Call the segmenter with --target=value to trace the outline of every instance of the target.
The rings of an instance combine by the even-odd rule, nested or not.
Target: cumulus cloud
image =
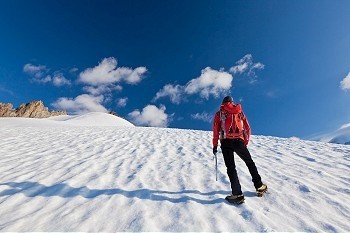
[[[42,84],[48,83],[52,83],[53,85],[58,87],[66,85],[71,85],[71,81],[70,81],[64,77],[62,73],[55,73],[53,76],[49,75],[46,76],[41,78],[33,78],[32,81],[39,83],[44,83]]]
[[[104,98],[101,94],[101,96],[93,96],[86,94],[82,94],[73,99],[74,98],[68,98],[64,97],[60,98],[51,105],[58,109],[63,109],[71,113],[76,114],[81,114],[89,112],[108,112],[106,108],[102,105],[103,100],[104,102]]]
[[[162,97],[169,97],[172,103],[178,104],[188,95],[199,94],[203,98],[208,100],[210,96],[214,96],[216,98],[230,90],[232,83],[233,79],[232,75],[222,70],[218,71],[213,69],[209,67],[207,67],[201,71],[201,75],[197,78],[190,80],[185,86],[168,84],[164,86],[161,90],[156,93],[154,100],[156,100]]]
[[[257,81],[256,71],[264,69],[265,65],[259,62],[253,62],[253,56],[250,54],[248,54],[236,62],[236,65],[230,68],[229,72],[225,72],[223,68],[219,70],[212,69],[211,67],[207,67],[201,71],[201,75],[198,77],[189,81],[186,85],[177,85],[169,84],[165,85],[162,89],[157,92],[153,100],[157,100],[163,97],[169,97],[171,102],[175,104],[178,104],[186,98],[186,96],[197,94],[202,98],[208,100],[212,95],[215,99],[223,95],[228,93],[232,86],[233,76],[231,75],[245,75],[249,78],[249,82],[253,83]]]
[[[202,121],[211,123],[213,120],[213,116],[211,114],[205,112],[201,113],[191,114],[191,116],[193,119],[200,120]]]
[[[244,63],[246,62],[239,64],[238,64],[235,66],[230,68],[230,72],[234,74],[241,74],[247,70],[248,68],[248,63]]]
[[[124,70],[122,74],[123,80],[130,84],[135,84],[139,83],[142,79],[144,74],[147,72],[147,68],[145,67],[138,67],[133,70],[128,68],[124,68],[123,70]],[[123,68],[119,68],[121,69]]]
[[[29,63],[24,65],[23,70],[26,73],[32,75],[36,78],[42,78],[48,70],[47,70],[46,66],[40,65],[37,66]]]
[[[95,111],[100,112],[107,112],[107,109],[103,105],[114,100],[112,92],[116,91],[120,91],[123,89],[120,83],[137,84],[144,78],[147,68],[141,66],[134,69],[126,67],[117,67],[117,60],[112,57],[108,58],[104,58],[96,67],[86,69],[78,74],[78,68],[67,69],[66,71],[69,75],[77,76],[77,83],[83,84],[82,90],[84,94],[79,95],[75,98],[71,98],[63,97],[58,99],[52,104],[55,108],[64,109],[71,113],[78,114]],[[38,83],[50,83],[58,87],[66,85],[72,85],[71,81],[65,77],[64,73],[60,71],[51,72],[46,66],[40,65],[37,66],[29,63],[24,65],[23,72],[31,76],[31,80]],[[126,98],[121,98],[116,102],[119,107],[125,107],[128,99]]]
[[[98,65],[93,68],[89,68],[80,73],[79,77],[79,81],[86,84],[93,86],[105,85],[118,83],[124,81],[130,84],[137,84],[142,80],[143,76],[147,71],[147,67],[138,67],[135,69],[124,67],[117,67],[117,60],[113,57],[108,58],[104,58]]]
[[[49,75],[47,75],[47,76],[39,78],[35,77],[31,79],[33,82],[41,83],[43,84],[48,83],[52,81],[52,77]]]
[[[125,67],[117,67],[117,60],[113,57],[108,57],[110,58],[105,58],[96,66],[92,68],[88,68],[81,72],[78,78],[78,82],[85,84],[83,90],[94,96],[103,95],[106,97],[105,101],[111,100],[112,96],[112,92],[116,91],[119,92],[124,88],[119,83],[137,84],[143,79],[145,74],[147,71],[147,67],[138,67],[134,69],[129,68]]]
[[[63,73],[57,71],[52,74],[49,74],[49,70],[46,66],[40,65],[38,66],[30,64],[27,64],[23,66],[23,71],[33,77],[31,80],[34,82],[45,84],[48,83],[52,83],[53,85],[58,87],[66,85],[71,85],[71,81],[70,81],[64,77]]]
[[[208,67],[203,69],[199,78],[193,79],[187,83],[185,89],[185,93],[192,94],[199,93],[202,98],[209,99],[210,94],[215,97],[219,97],[223,93],[227,92],[231,88],[233,79],[232,75],[226,72],[214,70]]]
[[[107,93],[110,93],[114,91],[121,91],[123,89],[122,86],[118,85],[113,86],[115,85],[110,86],[106,85],[100,85],[102,86],[95,87],[91,86],[87,86],[83,87],[83,90],[89,93],[89,94],[96,95],[94,96],[99,95]]]
[[[128,99],[127,97],[123,98],[119,98],[117,101],[117,106],[120,107],[125,107],[127,103]]]
[[[148,106],[144,107],[142,111],[138,110],[134,110],[134,111],[128,114],[128,116],[133,123],[137,125],[143,126],[160,127],[167,127],[169,119],[168,120],[168,115],[169,114],[165,113],[166,107],[162,105],[159,108],[154,105],[146,105]]]
[[[340,86],[342,90],[346,91],[350,90],[350,73],[340,82]]]
[[[62,73],[58,72],[56,72],[53,77],[52,80],[53,84],[58,87],[65,85],[71,85],[71,82],[67,79],[66,79]]]
[[[161,90],[157,92],[155,97],[154,100],[158,100],[160,98],[164,97],[169,96],[170,99],[172,103],[174,103],[178,104],[181,102],[183,94],[184,94],[184,87],[179,85],[166,84]]]
[[[248,54],[246,55],[238,61],[237,61],[235,66],[234,66],[229,69],[230,73],[235,74],[246,74],[250,79],[250,83],[253,83],[257,81],[257,76],[255,72],[258,70],[260,70],[264,69],[265,65],[259,62],[255,63],[253,62],[253,58],[251,54]]]

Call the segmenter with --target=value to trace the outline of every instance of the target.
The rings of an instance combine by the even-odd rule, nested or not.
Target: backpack
[[[242,112],[236,114],[221,110],[220,113],[220,120],[221,124],[220,133],[220,139],[224,139],[229,138],[229,139],[238,138],[242,137],[242,134],[244,137],[244,132],[245,132],[243,123],[244,115]]]

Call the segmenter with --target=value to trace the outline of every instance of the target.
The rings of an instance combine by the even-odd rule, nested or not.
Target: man
[[[239,204],[244,203],[244,196],[241,190],[241,186],[237,174],[234,158],[234,151],[243,160],[248,168],[258,195],[258,196],[262,196],[267,189],[266,185],[262,183],[261,178],[254,162],[251,157],[250,153],[247,148],[251,133],[249,124],[246,117],[243,112],[240,104],[235,105],[231,96],[226,96],[223,100],[219,110],[215,115],[213,125],[213,150],[214,156],[217,152],[218,142],[220,138],[221,149],[224,157],[225,164],[227,168],[227,173],[231,183],[232,194],[225,199],[232,203]]]

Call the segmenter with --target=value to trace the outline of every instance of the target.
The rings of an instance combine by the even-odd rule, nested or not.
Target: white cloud
[[[217,98],[223,93],[231,89],[233,79],[232,75],[226,72],[214,70],[208,67],[203,69],[200,77],[193,79],[186,84],[185,91],[188,94],[192,94],[199,93],[202,98],[209,99],[210,94]]]
[[[43,77],[46,72],[47,74],[47,70],[46,66],[41,65],[37,66],[33,65],[29,63],[27,64],[25,64],[23,68],[23,71],[28,74],[33,75],[34,77],[39,79],[39,78]]]
[[[159,91],[157,93],[154,100],[160,99],[158,98],[169,96],[172,103],[178,104],[188,95],[199,94],[203,98],[208,100],[210,96],[214,96],[216,98],[225,93],[229,91],[232,86],[233,79],[232,75],[222,70],[218,71],[213,69],[209,67],[207,67],[201,71],[201,75],[197,78],[190,80],[185,86],[177,85],[167,84]]]
[[[211,114],[204,112],[202,113],[191,114],[191,117],[194,119],[198,120],[202,120],[202,121],[211,123],[213,120],[213,116]]]
[[[246,74],[250,79],[250,83],[253,83],[257,81],[257,76],[255,72],[258,70],[260,70],[264,69],[265,65],[259,62],[255,63],[253,62],[253,58],[251,54],[248,54],[246,55],[238,61],[237,61],[235,66],[234,66],[229,69],[230,73],[235,74]]]
[[[91,86],[87,86],[83,87],[83,90],[91,94],[97,96],[95,95],[100,95],[106,93],[111,93],[113,91],[121,91],[123,89],[122,86],[118,85],[109,85],[111,86],[105,85],[100,85],[102,86],[95,87]]]
[[[169,96],[172,103],[178,104],[181,102],[183,94],[184,94],[184,87],[179,85],[166,84],[161,90],[157,92],[155,97],[154,100],[158,100],[159,98]]]
[[[350,73],[340,82],[340,86],[342,90],[346,91],[350,90]]]
[[[245,75],[249,77],[249,82],[253,83],[257,81],[256,71],[264,69],[265,65],[259,62],[255,63],[253,62],[253,58],[251,54],[248,54],[236,62],[236,65],[230,68],[229,72],[225,72],[223,68],[219,70],[215,70],[210,67],[207,67],[201,71],[201,75],[197,78],[190,80],[185,86],[179,85],[167,84],[160,90],[156,94],[153,100],[157,100],[163,97],[169,97],[172,103],[178,104],[185,99],[189,95],[199,94],[201,98],[208,100],[212,95],[215,99],[229,92],[232,86],[233,77],[232,74],[240,74]]]
[[[63,109],[71,113],[76,114],[81,114],[89,112],[108,112],[108,111],[102,104],[103,100],[104,102],[104,98],[101,94],[101,96],[93,96],[86,94],[82,94],[73,99],[74,98],[68,98],[64,97],[60,98],[55,102],[51,105],[58,109]]]
[[[54,77],[52,79],[53,84],[58,87],[65,85],[71,85],[71,82],[67,79],[64,77],[62,73],[56,72],[54,75]]]
[[[76,74],[77,71],[78,73],[79,69],[75,67],[73,68],[72,68],[68,71],[72,74]]]
[[[168,125],[168,114],[165,113],[166,108],[162,104],[159,109],[156,106],[152,105],[147,105],[142,111],[138,110],[134,110],[134,111],[128,114],[128,115],[130,119],[134,124],[142,126],[161,127],[167,127]]]
[[[130,84],[137,84],[142,80],[144,75],[147,71],[146,67],[138,67],[134,69],[129,68],[125,67],[117,67],[117,60],[112,57],[108,58],[105,58],[96,66],[92,68],[89,68],[81,72],[79,75],[78,81],[82,83],[87,84],[87,86],[83,87],[83,90],[93,95],[110,95],[114,91],[121,91],[123,88],[118,83],[124,82]]]
[[[265,65],[259,62],[254,64],[253,63],[252,69],[264,69]]]
[[[230,68],[230,72],[234,74],[238,74],[237,73],[241,74],[247,70],[248,68],[248,63],[244,63],[242,64],[238,64],[235,66]]]
[[[229,71],[234,74],[240,73],[238,74],[240,74],[248,70],[248,66],[249,68],[252,64],[253,63],[252,60],[253,59],[251,54],[248,54],[236,62],[236,66],[231,67]]]
[[[117,106],[120,107],[125,107],[127,103],[128,99],[127,97],[123,98],[119,98],[117,101]]]
[[[31,80],[35,82],[44,84],[48,83],[52,83],[53,85],[58,87],[66,85],[71,85],[71,81],[65,78],[62,73],[56,72],[53,76],[53,77],[50,75],[48,75],[44,77],[39,78],[35,77],[31,79]]]
[[[139,67],[135,69],[131,69],[126,67],[117,67],[117,60],[112,57],[108,58],[104,58],[98,65],[93,68],[89,68],[80,73],[79,77],[79,81],[86,84],[93,86],[105,85],[114,84],[119,82],[124,81],[130,84],[137,84],[142,80],[143,76],[147,71],[147,67]]]
[[[48,74],[49,72],[49,68],[48,70],[46,66],[41,65],[37,66],[31,64],[27,64],[23,66],[23,71],[33,77],[31,80],[32,81],[43,84],[50,83],[58,87],[65,85],[71,85],[71,81],[65,78],[63,74],[62,73],[57,71],[53,73],[53,75]]]
[[[138,67],[133,70],[128,68],[125,68],[123,67],[124,72],[121,72],[122,75],[124,80],[128,83],[131,84],[135,84],[139,83],[142,79],[143,75],[147,72],[147,68],[145,67]],[[121,67],[120,69],[122,69]]]
[[[52,77],[49,75],[45,76],[47,77],[41,78],[43,77],[39,78],[35,77],[31,79],[33,81],[39,83],[44,83],[42,84],[48,83],[52,81]]]

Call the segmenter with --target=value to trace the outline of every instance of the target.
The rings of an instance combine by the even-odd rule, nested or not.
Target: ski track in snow
[[[245,205],[236,206],[226,203],[224,199],[231,191],[222,155],[218,153],[218,182],[215,181],[215,162],[212,155],[211,132],[188,130],[132,127],[128,128],[108,127],[2,127],[0,133],[0,231],[7,231],[197,231],[275,231],[348,232],[350,228],[350,194],[350,146],[262,136],[253,136],[249,148],[263,181],[270,187],[268,193],[262,198],[256,197],[248,170],[243,162],[236,156],[236,165],[243,191],[246,197]]]

